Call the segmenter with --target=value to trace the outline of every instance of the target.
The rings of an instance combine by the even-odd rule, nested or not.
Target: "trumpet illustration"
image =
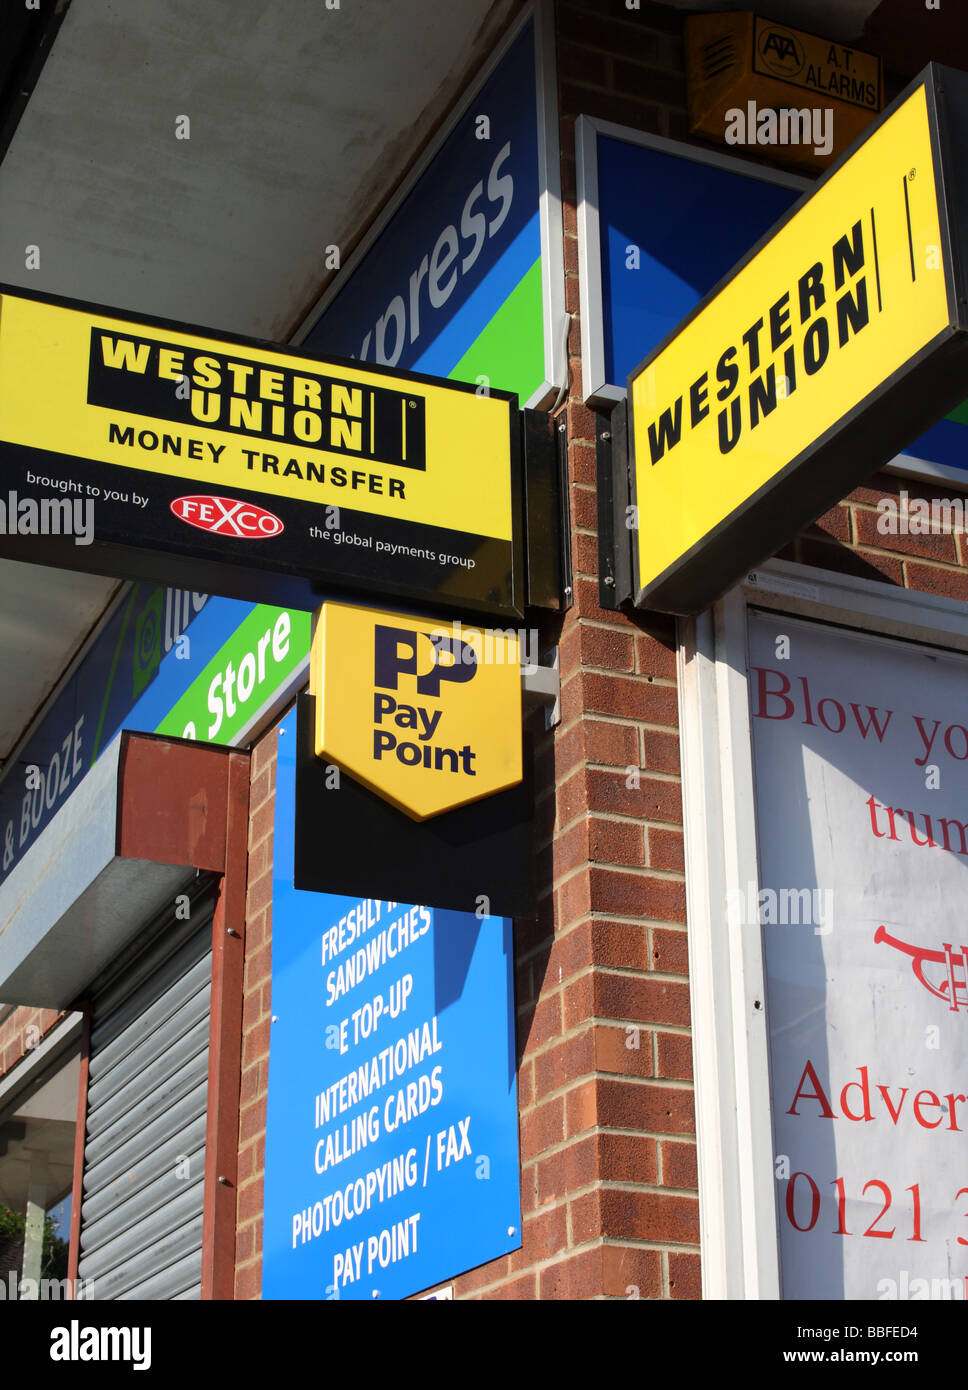
[[[968,1010],[968,946],[961,946],[957,951],[948,943],[942,943],[942,950],[933,950],[905,942],[888,934],[884,926],[880,925],[874,935],[875,944],[883,942],[911,957],[913,973],[922,986],[933,995],[948,1004],[950,1011]],[[942,966],[942,971],[926,970],[926,966]]]

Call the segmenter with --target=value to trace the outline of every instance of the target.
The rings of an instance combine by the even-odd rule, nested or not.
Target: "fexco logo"
[[[254,504],[218,496],[191,495],[173,499],[169,509],[180,519],[196,528],[215,534],[244,539],[264,539],[279,535],[284,529],[284,523],[272,513]]]
[[[796,76],[804,66],[805,56],[802,48],[795,36],[787,30],[775,28],[767,28],[760,34],[759,49],[763,63],[769,70],[782,77]]]
[[[336,763],[369,788],[419,821],[516,785],[522,778],[520,647],[516,631],[474,629],[329,602],[319,610],[313,642],[309,686],[316,700],[316,755]]]

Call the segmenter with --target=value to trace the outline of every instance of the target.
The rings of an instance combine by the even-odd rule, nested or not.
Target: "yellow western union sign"
[[[480,395],[465,385],[276,349],[254,340],[214,338],[192,329],[15,291],[0,293],[0,453],[5,485],[28,496],[33,478],[49,479],[48,490],[95,498],[96,536],[106,542],[131,545],[133,536],[150,535],[159,551],[194,545],[231,561],[315,576],[381,579],[392,591],[444,597],[498,609],[520,607],[519,518],[516,399],[505,392]],[[253,503],[269,513],[256,530]]]
[[[423,820],[513,786],[522,780],[521,679],[518,634],[513,630],[480,629],[336,603],[324,603],[316,615],[309,681],[316,708],[315,750],[319,758],[337,765],[416,820]]]
[[[939,122],[935,82],[968,106],[968,77],[933,68],[836,169],[630,378],[637,602],[678,614],[697,612],[954,406],[966,394],[965,339],[959,328],[947,218],[936,166]]]

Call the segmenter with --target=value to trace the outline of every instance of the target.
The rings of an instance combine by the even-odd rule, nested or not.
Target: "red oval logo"
[[[193,495],[176,498],[170,504],[170,510],[181,520],[199,529],[215,534],[246,540],[265,539],[280,535],[285,528],[282,521],[272,513],[252,503],[219,496]]]

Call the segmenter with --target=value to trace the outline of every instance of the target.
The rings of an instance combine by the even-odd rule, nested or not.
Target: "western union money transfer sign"
[[[902,95],[871,132],[630,377],[637,603],[683,615],[698,612],[964,398],[967,375],[963,257],[952,253],[967,246],[965,183],[953,155],[968,126],[968,75],[932,66]]]
[[[113,312],[16,291],[0,294],[0,476],[5,504],[12,498],[18,526],[7,524],[4,551],[22,558],[130,574],[164,570],[164,556],[195,557],[209,568],[177,571],[179,584],[204,577],[213,591],[267,599],[267,577],[338,583],[499,612],[521,610],[516,397],[405,373],[318,358],[243,339],[218,339],[162,321],[122,319]],[[93,503],[93,535],[74,547],[69,535],[43,536],[20,504],[47,498]],[[248,585],[225,578],[257,575]],[[294,597],[292,586],[278,590],[280,597]]]
[[[521,684],[519,640],[515,630],[480,629],[337,603],[324,603],[316,615],[310,670],[310,689],[315,698],[317,756],[340,767],[415,820],[423,820],[513,786],[522,780]]]

